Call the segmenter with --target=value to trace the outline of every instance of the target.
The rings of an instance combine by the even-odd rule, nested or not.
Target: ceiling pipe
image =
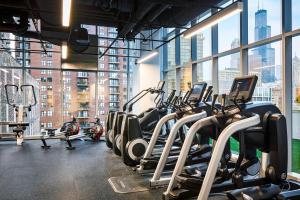
[[[122,38],[125,38],[127,34],[131,31],[142,18],[146,16],[149,11],[151,11],[151,9],[157,4],[152,3],[148,1],[145,1],[143,5],[141,4],[139,5],[141,5],[137,10],[135,16],[135,18],[136,22],[132,23],[130,23],[126,25],[119,31],[118,32],[118,36]]]
[[[154,11],[150,12],[141,22],[139,22],[127,36],[131,38],[136,36],[144,27],[145,24],[153,22],[153,21],[161,15],[164,11],[170,7],[169,5],[159,5],[157,9],[155,6]]]

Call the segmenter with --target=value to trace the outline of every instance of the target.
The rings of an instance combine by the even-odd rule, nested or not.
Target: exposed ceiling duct
[[[61,10],[61,0],[53,0],[49,1],[39,0],[1,0],[0,5],[1,16],[0,31],[16,32],[21,33],[25,36],[32,36],[33,38],[47,40],[56,44],[60,44],[64,41],[68,41],[70,31],[81,26],[81,24],[114,27],[118,29],[118,37],[123,38],[134,38],[140,32],[144,30],[156,29],[162,27],[174,28],[184,26],[191,20],[213,7],[217,6],[223,0],[79,0],[73,1],[70,28],[62,27],[61,22],[61,18],[62,14]],[[28,17],[32,16],[37,17],[40,21],[41,34],[26,30],[28,27]],[[12,16],[20,15],[23,13],[19,23],[12,21]],[[13,9],[4,17],[3,11]]]

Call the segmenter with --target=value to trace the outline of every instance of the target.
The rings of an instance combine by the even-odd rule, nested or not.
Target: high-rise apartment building
[[[119,40],[113,44],[111,49],[102,57],[98,56],[98,71],[64,70],[61,69],[61,47],[44,41],[44,47],[48,53],[44,53],[40,41],[32,39],[18,37],[7,33],[1,33],[1,38],[10,39],[14,41],[3,40],[1,44],[2,48],[11,48],[17,50],[11,54],[19,64],[19,67],[23,66],[23,61],[28,76],[23,79],[25,83],[29,83],[29,79],[36,80],[37,85],[38,102],[41,128],[58,128],[66,121],[70,121],[74,115],[82,126],[86,126],[90,121],[94,121],[94,117],[99,117],[104,126],[105,116],[110,109],[117,110],[121,108],[127,98],[127,79],[128,63],[134,64],[132,58],[128,62],[126,43],[121,40]],[[117,32],[115,28],[103,27],[87,27],[90,34],[98,34],[99,56],[108,47],[116,36]],[[23,51],[25,53],[23,58]]]

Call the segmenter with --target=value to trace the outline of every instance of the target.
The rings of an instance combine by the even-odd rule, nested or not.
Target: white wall
[[[147,61],[141,64],[138,64],[134,70],[133,71],[133,95],[135,95],[143,89],[146,89],[150,87],[156,87],[158,83],[161,79],[161,70],[160,66],[162,62],[162,48],[158,49],[159,52],[159,53],[160,54]],[[154,95],[148,94],[150,95],[147,95],[138,102],[136,104],[133,108],[133,113],[137,114],[145,110],[154,106],[154,101],[155,95]],[[149,40],[147,43],[141,42],[140,47],[143,49],[150,49],[154,48],[160,44],[162,44],[158,42],[154,42],[153,45]],[[163,35],[162,31],[159,31],[154,34],[153,39],[161,39],[162,33]],[[148,53],[150,53],[146,51],[141,51],[141,57],[142,57]],[[149,38],[150,38],[150,32],[145,32],[144,35]]]
[[[156,56],[156,57],[152,59],[147,62],[137,65],[137,67],[133,72],[133,94],[135,95],[142,90],[151,87],[156,87],[160,79],[160,73],[159,56]],[[154,106],[154,101],[155,95],[148,94],[133,106],[133,113],[137,114],[149,108]]]

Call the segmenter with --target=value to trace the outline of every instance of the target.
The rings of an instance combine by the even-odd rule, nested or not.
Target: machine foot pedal
[[[49,145],[45,146],[41,146],[42,149],[50,149],[52,147]]]
[[[77,148],[75,147],[66,147],[67,150],[75,150]]]

